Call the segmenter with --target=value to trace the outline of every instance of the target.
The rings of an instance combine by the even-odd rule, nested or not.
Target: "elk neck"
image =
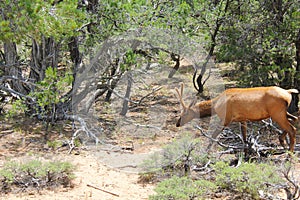
[[[199,115],[197,116],[200,118],[207,117],[212,115],[212,100],[205,100],[207,101],[202,101],[196,104],[195,107],[198,111]]]

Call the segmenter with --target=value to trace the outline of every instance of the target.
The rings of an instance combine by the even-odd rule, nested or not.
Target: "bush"
[[[18,100],[13,103],[11,108],[6,117],[14,117],[19,115],[23,113],[31,116],[32,117],[38,117],[44,119],[49,119],[55,115],[57,111],[57,107],[59,103],[62,103],[67,100],[65,96],[73,80],[71,73],[66,72],[64,76],[59,76],[56,68],[48,67],[45,72],[45,78],[41,81],[36,83],[34,90],[31,91],[28,96],[31,100],[30,103],[28,99],[22,99]]]
[[[243,194],[248,194],[255,199],[259,199],[259,191],[266,192],[272,188],[267,187],[272,184],[278,184],[283,182],[283,181],[278,174],[275,167],[269,164],[263,163],[257,164],[259,163],[243,163],[238,167],[231,167],[226,163],[222,162],[218,162],[212,167],[215,169],[216,177],[216,184],[220,187],[224,189],[228,190],[232,192],[237,192]]]
[[[72,172],[74,168],[72,164],[68,162],[61,162],[57,161],[51,162],[42,162],[38,160],[33,160],[23,163],[21,163],[14,161],[7,162],[0,170],[0,187],[1,191],[6,193],[12,191],[14,187],[21,189],[18,191],[30,190],[35,189],[39,190],[48,187],[53,187],[62,186],[66,187],[71,186],[71,181],[74,177]]]
[[[160,182],[155,189],[157,194],[149,197],[153,200],[165,200],[173,199],[171,200],[198,199],[205,199],[209,197],[211,198],[212,193],[222,193],[226,194],[226,197],[231,196],[234,198],[253,199],[258,199],[262,198],[262,194],[270,194],[275,187],[271,185],[277,185],[284,182],[277,172],[275,167],[269,164],[263,163],[243,163],[238,167],[233,167],[223,161],[219,161],[211,166],[213,171],[209,176],[203,176],[198,180],[193,180],[187,177],[180,178],[176,176]]]
[[[178,200],[188,200],[203,196],[208,194],[208,192],[212,192],[216,190],[217,186],[212,182],[204,180],[200,180],[194,181],[186,177],[180,177],[174,176],[171,178],[166,180],[159,183],[155,190],[157,193],[157,195],[153,195],[148,199],[153,200],[162,200],[166,199],[167,200],[171,199]]]
[[[143,171],[148,172],[155,173],[159,176],[160,175],[164,176],[181,175],[188,173],[188,170],[193,166],[199,165],[203,165],[208,162],[208,155],[202,148],[200,140],[196,139],[189,135],[186,135],[181,138],[176,140],[172,143],[167,145],[160,151],[152,155],[149,159],[145,160],[142,164]]]

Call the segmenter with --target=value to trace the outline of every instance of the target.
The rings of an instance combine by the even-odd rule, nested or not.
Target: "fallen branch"
[[[124,121],[128,123],[128,124],[132,124],[133,125],[137,127],[135,128],[151,128],[159,130],[161,130],[161,127],[156,126],[147,124],[140,124],[136,123],[133,121],[126,118],[124,118]]]
[[[264,157],[270,154],[274,155],[278,155],[282,154],[286,152],[284,149],[279,149],[275,147],[271,146],[267,146],[263,144],[260,140],[260,136],[264,134],[260,132],[265,128],[270,128],[273,130],[277,131],[280,129],[274,129],[276,128],[272,126],[272,123],[267,123],[269,122],[263,121],[264,125],[255,135],[253,131],[253,133],[248,135],[247,141],[245,144],[242,137],[230,131],[223,130],[222,135],[219,139],[213,138],[206,132],[200,127],[198,125],[194,127],[200,130],[201,134],[212,141],[216,143],[220,146],[228,150],[223,151],[218,153],[221,154],[228,154],[235,153],[239,151],[247,149],[248,155],[256,154],[255,155],[255,156],[260,157]],[[237,136],[238,137],[232,137],[233,134]]]
[[[238,147],[240,146],[236,146],[228,145],[224,144],[217,139],[213,138],[207,134],[203,130],[200,126],[196,125],[195,127],[199,130],[200,130],[201,134],[212,141],[215,142],[222,147],[229,149],[244,149],[244,146]]]
[[[282,133],[282,131],[274,125],[272,119],[268,119],[270,120],[262,120],[262,121],[264,125],[261,129],[270,127],[274,130],[279,133]]]
[[[291,170],[291,166],[288,166],[286,170],[282,172],[284,177],[291,185],[289,188],[288,184],[284,189],[287,195],[287,199],[291,200],[298,199],[300,198],[300,187],[299,183],[294,179],[296,178],[292,176],[292,177],[290,176]]]
[[[69,141],[69,145],[70,149],[68,153],[70,154],[75,147],[75,140],[78,136],[80,132],[85,132],[88,137],[92,137],[95,141],[96,145],[97,144],[100,142],[97,136],[89,129],[87,124],[85,120],[77,115],[67,115],[66,113],[65,117],[66,119],[79,122],[81,127],[73,133],[72,139]]]
[[[118,197],[119,197],[119,195],[108,191],[95,186],[88,184],[87,185],[87,186],[101,191],[112,195]]]
[[[196,172],[203,171],[208,168],[208,167],[211,163],[211,160],[210,160],[202,167],[193,166],[192,169],[194,171],[198,171]]]
[[[140,105],[144,99],[148,98],[149,96],[162,89],[162,87],[156,87],[158,88],[153,88],[152,91],[140,99],[137,104]]]

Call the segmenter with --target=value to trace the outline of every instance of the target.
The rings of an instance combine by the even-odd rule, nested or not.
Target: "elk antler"
[[[183,100],[183,90],[184,84],[183,83],[179,84],[181,85],[180,91],[180,93],[178,88],[175,88],[176,92],[177,92],[180,103],[184,109],[186,108],[185,104]]]

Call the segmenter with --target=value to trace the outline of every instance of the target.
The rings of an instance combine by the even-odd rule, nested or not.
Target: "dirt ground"
[[[126,151],[113,151],[110,146],[97,146],[83,147],[79,149],[75,149],[71,154],[68,154],[68,148],[63,149],[51,150],[38,139],[38,135],[11,131],[3,126],[1,126],[2,136],[0,139],[0,167],[8,160],[16,160],[20,161],[34,159],[57,161],[67,161],[76,166],[74,173],[76,178],[72,181],[72,187],[66,188],[59,187],[54,190],[49,190],[33,191],[21,193],[12,192],[8,194],[0,194],[0,200],[28,200],[32,199],[39,200],[100,200],[128,200],[137,199],[139,200],[148,199],[149,195],[155,194],[154,190],[155,184],[143,184],[139,183],[139,170],[138,165],[152,153],[159,150],[160,145],[167,143],[172,139],[165,137],[152,142],[148,141],[147,144],[139,145],[135,142],[136,152]],[[300,182],[300,163],[295,163],[295,167],[292,175]],[[281,192],[282,200],[286,196],[283,191]]]
[[[54,191],[46,191],[44,190],[39,193],[29,193],[1,195],[0,199],[10,199],[21,200],[30,199],[59,200],[63,199],[82,200],[96,200],[103,199],[107,200],[122,199],[148,199],[149,195],[153,194],[153,186],[148,184],[146,185],[142,185],[137,183],[139,175],[132,173],[128,173],[112,169],[98,162],[95,157],[90,155],[82,156],[71,155],[69,156],[65,156],[65,160],[71,161],[77,168],[75,172],[76,179],[73,182],[75,188],[69,189],[59,188]],[[104,192],[95,188],[97,188],[107,191],[108,192]]]
[[[127,126],[123,126],[124,130],[120,130],[114,135],[113,144],[99,145],[83,145],[73,150],[71,154],[68,154],[69,146],[53,148],[45,141],[43,134],[45,133],[44,126],[34,120],[21,118],[7,121],[1,118],[0,135],[0,169],[6,161],[28,161],[34,159],[46,161],[66,161],[72,163],[75,167],[74,174],[76,178],[72,182],[72,188],[57,188],[52,191],[47,190],[24,192],[25,193],[14,191],[8,194],[0,194],[0,200],[25,200],[29,199],[44,200],[52,199],[62,200],[66,199],[91,200],[116,200],[148,199],[149,195],[155,194],[154,190],[155,184],[151,183],[144,184],[139,182],[140,174],[141,170],[138,166],[152,154],[160,149],[163,145],[168,143],[175,137],[175,133],[168,130],[154,131],[159,135],[140,138],[133,138],[140,134],[145,130],[135,129],[133,136],[130,132],[134,127],[131,125]],[[51,136],[47,141],[63,141],[66,136],[71,134],[71,130],[61,129],[56,127],[47,134]],[[172,121],[169,126],[173,127]],[[59,134],[64,131],[64,135]]]
[[[110,141],[103,145],[97,145],[92,144],[88,145],[83,144],[79,147],[74,149],[71,154],[68,154],[69,148],[68,146],[52,148],[50,143],[45,142],[44,133],[45,135],[45,127],[34,120],[21,118],[7,121],[2,118],[0,129],[0,169],[5,162],[14,160],[21,161],[27,161],[34,159],[49,161],[67,161],[71,163],[75,166],[74,174],[75,178],[72,182],[72,188],[57,188],[54,190],[47,190],[24,192],[13,191],[8,194],[0,194],[0,200],[25,200],[29,199],[42,200],[63,200],[67,199],[78,200],[116,200],[148,199],[149,195],[154,194],[155,183],[150,183],[144,184],[139,182],[141,169],[138,166],[153,153],[160,150],[161,146],[167,143],[176,136],[167,129],[154,131],[159,135],[154,137],[151,133],[149,137],[134,138],[138,135],[142,135],[145,130],[136,129],[131,123],[129,126],[120,125],[124,128],[118,130]],[[63,126],[58,124],[58,127],[53,128],[47,133],[49,136],[48,141],[62,141],[70,136],[73,132],[68,128],[62,128]],[[135,112],[132,117],[137,117]]]
[[[27,199],[60,200],[64,199],[81,200],[97,200],[101,199],[105,200],[124,199],[148,199],[149,195],[154,194],[153,189],[155,185],[149,184],[144,185],[138,183],[139,177],[138,173],[109,166],[102,162],[97,155],[92,153],[95,150],[81,150],[71,154],[67,154],[67,151],[57,152],[47,152],[40,147],[30,144],[26,146],[21,145],[14,151],[12,151],[13,146],[20,142],[15,138],[21,139],[22,138],[20,133],[11,133],[1,138],[0,147],[0,154],[1,158],[0,165],[1,167],[6,160],[24,160],[35,159],[67,161],[72,163],[76,168],[74,174],[76,178],[72,182],[72,188],[58,188],[53,191],[43,190],[39,192],[35,191],[20,193],[1,194],[0,199],[23,200]],[[6,149],[4,148],[10,146],[11,149]],[[29,141],[28,137],[25,142]]]
[[[133,108],[123,119],[119,119],[119,111],[122,101],[118,98],[113,98],[109,106],[96,105],[95,110],[97,114],[97,126],[103,127],[105,132],[103,134],[107,136],[109,141],[105,141],[106,146],[97,146],[82,144],[81,149],[76,149],[70,154],[68,154],[68,146],[63,149],[52,149],[42,136],[46,135],[44,126],[30,119],[23,119],[23,118],[6,121],[2,117],[0,127],[0,168],[8,160],[24,160],[34,158],[49,160],[57,160],[68,161],[76,166],[75,173],[75,179],[73,182],[73,188],[59,188],[54,191],[50,191],[44,190],[39,192],[0,194],[0,199],[52,199],[98,199],[105,200],[148,199],[149,195],[154,194],[154,184],[142,184],[138,183],[141,162],[154,152],[159,150],[161,146],[167,143],[176,136],[177,132],[174,128],[175,120],[178,109],[178,102],[174,94],[174,88],[178,86],[178,82],[182,82],[181,78],[173,79],[171,81],[167,78],[168,70],[163,72],[158,69],[152,73],[160,75],[157,79],[150,78],[158,75],[152,75],[147,82],[153,88],[157,88],[163,84],[162,90],[157,90],[159,94],[151,95],[151,90],[145,90],[143,94],[133,92],[132,96],[133,100],[137,100],[149,92],[149,97],[143,101],[141,105]],[[53,141],[64,140],[64,136],[69,139],[73,131],[62,129],[59,125],[46,134],[49,136],[48,141]],[[124,91],[125,84],[121,80],[120,87],[115,89],[118,91]],[[144,82],[136,83],[137,87],[144,86]],[[145,75],[144,80],[150,76]],[[135,87],[132,91],[136,91]],[[129,146],[129,150],[125,149]]]

